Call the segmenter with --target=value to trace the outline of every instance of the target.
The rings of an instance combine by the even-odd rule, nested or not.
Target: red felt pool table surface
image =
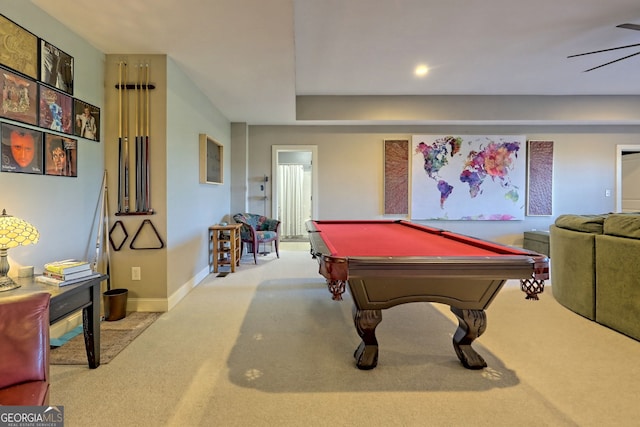
[[[317,231],[322,233],[323,239],[332,256],[341,257],[401,257],[420,256],[457,257],[476,257],[507,255],[527,255],[528,252],[467,236],[457,234],[447,231],[405,221],[376,220],[362,221],[355,220],[349,221],[312,221]]]

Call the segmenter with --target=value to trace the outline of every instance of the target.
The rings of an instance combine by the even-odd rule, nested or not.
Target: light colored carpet
[[[66,426],[442,426],[635,426],[640,415],[637,398],[640,393],[640,343],[574,314],[554,301],[549,287],[538,302],[527,301],[516,285],[504,288],[487,311],[488,329],[473,345],[489,364],[487,369],[472,371],[461,367],[450,341],[458,322],[446,306],[435,304],[406,304],[383,311],[383,320],[376,330],[381,349],[377,368],[367,372],[356,369],[352,354],[360,340],[352,323],[350,295],[341,302],[332,301],[306,244],[300,251],[283,249],[279,261],[274,254],[259,258],[257,266],[245,256],[238,271],[223,278],[210,275],[170,312],[165,313],[109,364],[92,371],[83,366],[52,366],[51,404],[65,405]]]
[[[462,368],[451,342],[458,323],[454,324],[431,304],[407,304],[383,311],[383,320],[376,330],[380,348],[378,367],[368,373],[355,369],[353,353],[360,341],[352,321],[350,296],[345,294],[345,302],[332,301],[325,284],[313,279],[308,281],[279,279],[262,283],[257,289],[227,362],[230,381],[236,385],[270,393],[329,392],[410,392],[430,390],[449,391],[484,391],[515,386],[518,382],[517,376],[486,349],[482,349],[490,368],[484,372],[475,372]]]
[[[135,339],[162,314],[160,313],[138,312],[133,312],[127,314],[124,318],[117,321],[103,321],[100,326],[101,330],[100,361],[101,364],[107,364]],[[84,340],[84,335],[80,333],[65,343],[61,346],[51,350],[50,357],[50,363],[53,365],[87,365],[87,361],[86,350]]]

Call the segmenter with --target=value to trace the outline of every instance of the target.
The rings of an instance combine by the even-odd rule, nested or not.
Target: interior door
[[[273,178],[272,189],[272,215],[281,221],[281,240],[288,241],[307,240],[305,224],[306,220],[316,217],[315,210],[317,203],[316,191],[317,185],[316,173],[317,169],[316,154],[316,146],[272,146],[272,174]]]
[[[640,188],[637,184],[640,177],[640,145],[617,145],[616,173],[616,212],[636,212],[640,211]]]

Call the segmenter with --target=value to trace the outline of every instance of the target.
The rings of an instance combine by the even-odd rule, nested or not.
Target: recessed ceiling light
[[[429,70],[427,66],[425,65],[418,65],[415,69],[415,75],[419,77],[421,77],[425,76],[428,72]]]

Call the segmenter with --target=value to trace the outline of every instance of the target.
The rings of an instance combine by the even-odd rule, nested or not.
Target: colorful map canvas
[[[411,162],[411,218],[415,220],[523,220],[525,212],[526,154],[526,137],[522,135],[509,136],[438,135],[414,135],[412,139]]]

